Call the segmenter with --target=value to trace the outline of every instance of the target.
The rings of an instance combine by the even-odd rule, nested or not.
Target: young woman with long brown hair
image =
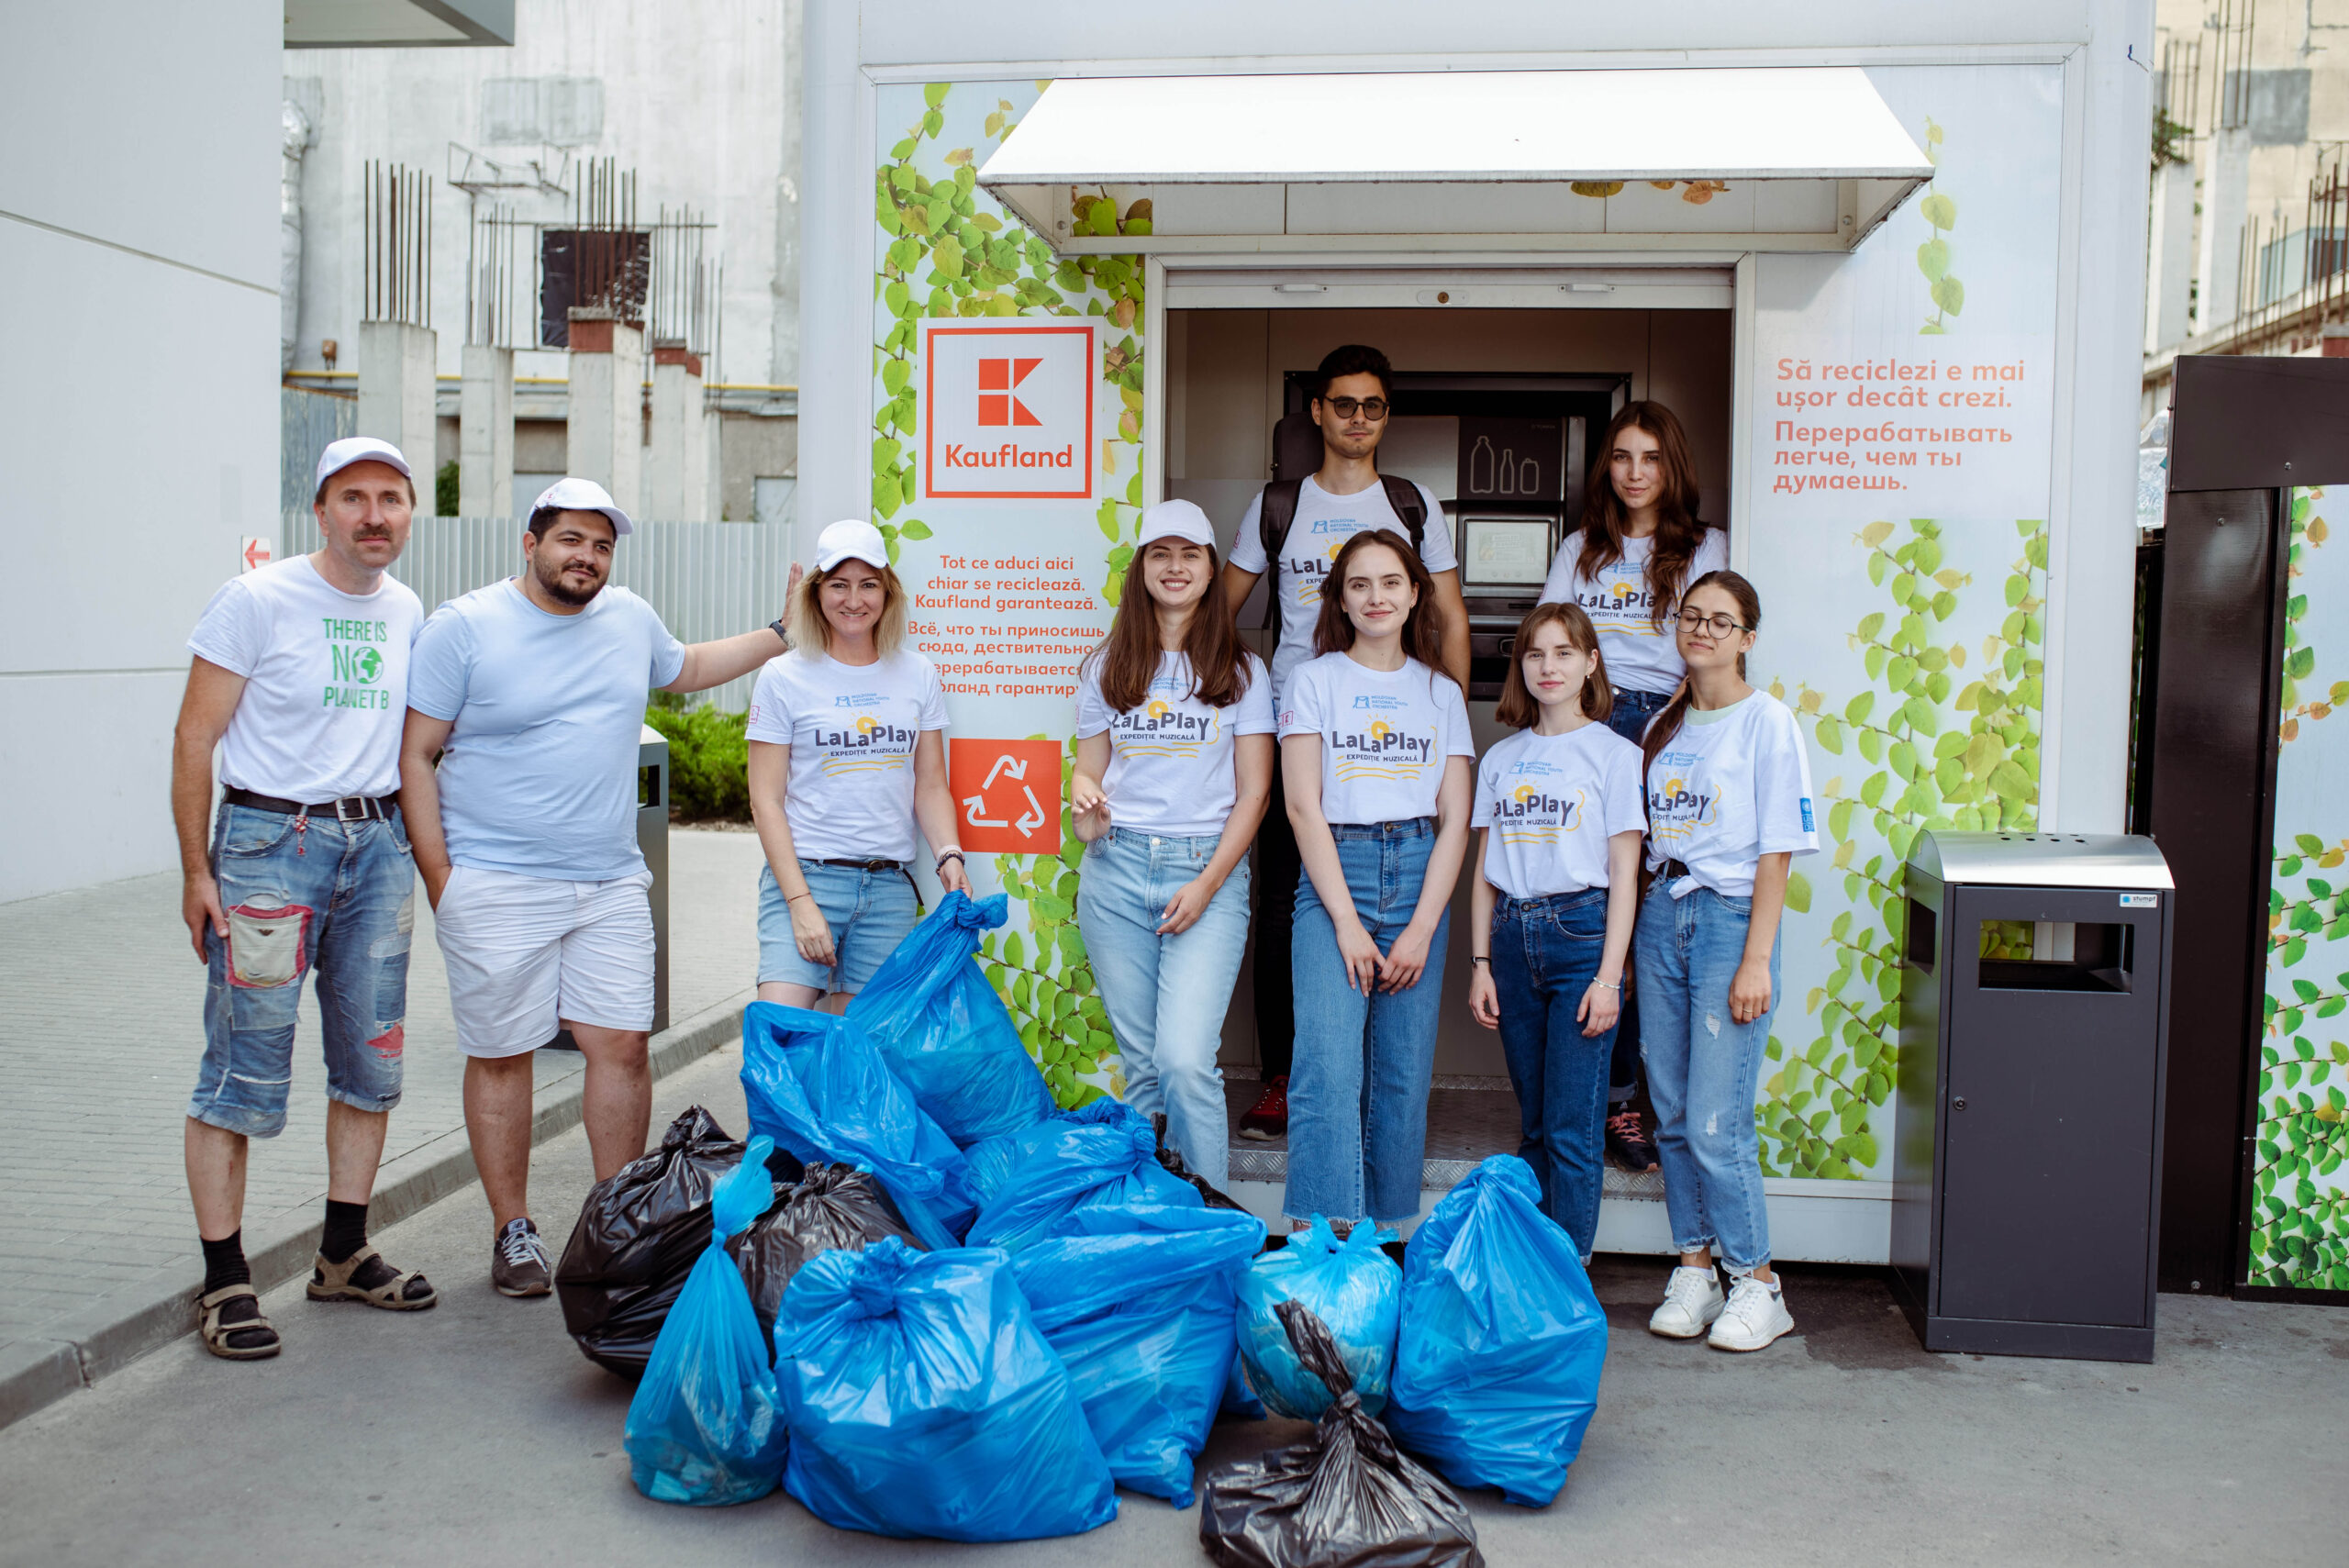
[[[1674,618],[1687,584],[1729,565],[1725,531],[1709,527],[1698,517],[1698,474],[1683,427],[1666,405],[1644,400],[1629,403],[1610,421],[1596,448],[1599,470],[1587,488],[1580,527],[1565,539],[1541,595],[1542,602],[1572,604],[1584,611],[1596,628],[1616,698],[1608,723],[1617,734],[1637,746],[1649,722],[1670,700],[1686,672],[1675,641]],[[1627,991],[1609,1084],[1609,1150],[1625,1168],[1638,1173],[1654,1166],[1657,1155],[1631,1104],[1637,1087],[1638,1008],[1635,974]]]
[[[1291,942],[1297,1031],[1288,1094],[1286,1214],[1300,1225],[1317,1213],[1338,1222],[1409,1220],[1418,1211],[1449,903],[1465,850],[1474,746],[1462,688],[1438,669],[1443,630],[1428,570],[1400,534],[1383,528],[1353,533],[1340,549],[1324,581],[1312,660],[1292,673],[1279,717],[1286,802],[1306,873],[1297,895]]]
[[[1275,725],[1271,684],[1262,661],[1241,644],[1231,607],[1219,592],[1214,533],[1205,514],[1190,501],[1170,500],[1148,508],[1141,523],[1134,565],[1107,639],[1080,668],[1072,806],[1075,836],[1087,843],[1076,908],[1077,926],[1127,1068],[1129,1102],[1144,1115],[1166,1114],[1168,1140],[1192,1172],[1219,1187],[1228,1176],[1228,1121],[1218,1060],[1221,1029],[1245,948],[1250,907],[1246,856],[1270,798]]]
[[[1753,1104],[1778,985],[1778,932],[1793,857],[1817,850],[1807,750],[1791,710],[1745,680],[1744,659],[1761,623],[1758,595],[1741,574],[1719,570],[1689,585],[1676,617],[1677,646],[1689,672],[1684,688],[1649,727],[1643,745],[1652,884],[1640,910],[1634,950],[1642,993],[1642,1049],[1655,1109],[1667,1211],[1680,1259],[1650,1329],[1670,1338],[1708,1337],[1716,1349],[1755,1351],[1793,1328],[1773,1270]],[[1713,1268],[1716,1244],[1732,1284],[1726,1299]]]
[[[1482,830],[1481,872],[1473,888],[1471,1012],[1481,1025],[1499,1031],[1521,1118],[1520,1155],[1535,1170],[1544,1211],[1569,1233],[1586,1263],[1592,1251],[1601,1196],[1608,1080],[1637,903],[1638,860],[1644,825],[1640,751],[1606,726],[1613,697],[1596,631],[1579,607],[1555,603],[1536,606],[1519,627],[1497,717],[1519,732],[1495,745],[1478,763],[1472,825]]]

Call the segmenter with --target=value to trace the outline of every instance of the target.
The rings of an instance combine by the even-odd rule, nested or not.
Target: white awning
[[[1397,245],[1418,250],[1848,250],[1932,174],[1932,165],[1857,67],[1064,78],[1052,83],[979,172],[978,181],[1060,251],[1283,251]],[[1098,233],[1095,216],[1104,196],[1115,203],[1121,231]]]

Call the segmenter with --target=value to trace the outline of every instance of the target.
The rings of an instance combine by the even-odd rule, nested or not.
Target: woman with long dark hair
[[[1744,655],[1754,642],[1762,614],[1752,584],[1734,572],[1716,571],[1688,586],[1676,617],[1676,640],[1688,672],[1683,689],[1649,727],[1643,744],[1652,884],[1640,910],[1634,952],[1643,995],[1641,1043],[1654,1106],[1668,1216],[1680,1258],[1650,1329],[1674,1339],[1709,1334],[1714,1348],[1759,1351],[1793,1328],[1773,1268],[1753,1105],[1778,990],[1778,932],[1793,857],[1817,850],[1807,751],[1791,710],[1745,680]],[[1711,1254],[1717,1244],[1731,1284],[1725,1299]]]
[[[1630,402],[1612,419],[1597,445],[1597,469],[1587,488],[1579,528],[1564,543],[1541,595],[1542,602],[1574,604],[1586,614],[1597,630],[1616,699],[1608,722],[1616,733],[1637,746],[1651,719],[1670,701],[1686,671],[1676,647],[1674,619],[1687,583],[1729,565],[1725,531],[1710,528],[1698,517],[1698,474],[1681,421],[1661,402]],[[1655,1165],[1656,1152],[1631,1104],[1637,1087],[1638,1005],[1635,973],[1627,991],[1609,1084],[1609,1150],[1626,1169],[1640,1173]]]
[[[1481,830],[1480,873],[1473,887],[1471,1012],[1481,1025],[1498,1029],[1521,1118],[1520,1154],[1536,1172],[1543,1208],[1572,1238],[1586,1263],[1592,1251],[1602,1189],[1607,1087],[1637,901],[1638,862],[1644,822],[1639,748],[1609,730],[1610,685],[1593,625],[1577,606],[1554,603],[1536,606],[1518,628],[1497,717],[1518,732],[1492,747],[1477,765],[1473,825]]]
[[[1275,723],[1270,681],[1262,662],[1241,644],[1231,606],[1214,587],[1218,566],[1212,527],[1199,506],[1173,499],[1150,507],[1141,519],[1133,567],[1107,639],[1080,666],[1072,804],[1074,836],[1087,843],[1076,907],[1077,926],[1126,1067],[1129,1102],[1142,1114],[1167,1116],[1167,1138],[1192,1173],[1220,1187],[1227,1178],[1229,1127],[1218,1060],[1221,1029],[1246,943],[1250,915],[1248,852],[1270,797]]]
[[[1291,934],[1297,1033],[1290,1082],[1286,1212],[1299,1228],[1317,1213],[1338,1222],[1408,1220],[1419,1212],[1427,1111],[1451,897],[1466,846],[1474,746],[1462,688],[1440,670],[1442,628],[1429,573],[1401,534],[1382,528],[1352,534],[1339,550],[1321,586],[1313,659],[1292,673],[1279,717],[1285,795],[1304,867]]]

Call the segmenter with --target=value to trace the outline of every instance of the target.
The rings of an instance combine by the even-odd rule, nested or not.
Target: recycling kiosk
[[[2154,841],[2141,836],[1923,831],[1908,859],[1890,1250],[1897,1295],[1928,1350],[2150,1362],[2153,1358],[2173,880]]]

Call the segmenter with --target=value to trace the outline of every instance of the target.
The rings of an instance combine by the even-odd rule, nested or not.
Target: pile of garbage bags
[[[1532,1173],[1513,1156],[1495,1156],[1446,1196],[1394,1262],[1394,1232],[1360,1223],[1342,1240],[1324,1219],[1267,1249],[1262,1221],[1185,1170],[1151,1121],[1114,1099],[1058,1111],[973,956],[978,929],[1002,919],[1003,901],[952,897],[914,932],[842,1017],[753,1003],[744,1014],[742,1074],[752,1137],[738,1144],[699,1106],[676,1119],[658,1149],[591,1193],[557,1274],[567,1324],[590,1360],[640,1379],[625,1430],[634,1479],[648,1497],[697,1506],[748,1501],[780,1486],[829,1524],[886,1536],[994,1542],[1085,1532],[1115,1518],[1119,1487],[1186,1507],[1204,1494],[1201,1540],[1219,1562],[1298,1568],[1328,1563],[1477,1564],[1474,1523],[1446,1482],[1536,1507],[1556,1496],[1595,1407],[1606,1324],[1568,1237],[1540,1212]],[[1269,1414],[1317,1422],[1310,1440],[1198,1477],[1194,1469],[1216,1422]]]

